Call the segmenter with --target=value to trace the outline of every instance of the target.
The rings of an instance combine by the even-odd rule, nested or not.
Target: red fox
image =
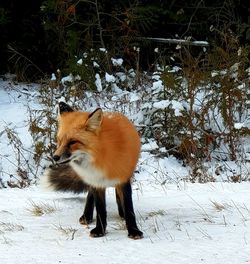
[[[72,191],[78,192],[88,189],[88,194],[84,212],[80,220],[81,224],[86,224],[92,221],[94,205],[95,205],[97,214],[96,219],[96,227],[90,231],[90,236],[95,237],[104,236],[107,223],[107,219],[105,196],[105,187],[115,187],[118,207],[119,215],[125,218],[129,238],[138,239],[143,237],[143,233],[138,228],[136,222],[132,199],[132,191],[130,181],[136,166],[139,157],[140,149],[140,138],[133,124],[122,114],[115,112],[110,113],[104,112],[99,108],[92,113],[86,112],[74,111],[71,107],[61,101],[59,104],[59,124],[57,136],[57,148],[54,154],[53,158],[59,165],[54,165],[47,169],[46,174],[47,181],[55,190]]]

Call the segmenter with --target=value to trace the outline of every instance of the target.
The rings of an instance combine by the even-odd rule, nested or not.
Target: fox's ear
[[[103,117],[103,113],[101,108],[97,108],[96,110],[89,115],[85,125],[86,125],[86,129],[90,131],[96,131],[100,126],[102,122]]]
[[[59,102],[59,114],[61,114],[65,112],[73,112],[74,111],[70,106],[63,102]]]

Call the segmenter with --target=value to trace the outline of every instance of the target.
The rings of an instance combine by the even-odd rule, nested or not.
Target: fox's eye
[[[71,146],[79,142],[75,140],[71,140],[68,144],[68,146]]]

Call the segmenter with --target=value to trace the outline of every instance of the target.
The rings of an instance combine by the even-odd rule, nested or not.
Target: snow
[[[93,65],[95,68],[100,68],[100,65],[96,62],[94,60]]]
[[[159,81],[155,81],[153,84],[152,89],[155,91],[159,91],[164,89],[164,87],[161,80],[157,80]]]
[[[212,71],[211,73],[211,77],[214,77],[219,75],[219,72],[217,71]]]
[[[77,64],[82,65],[83,61],[82,57],[81,60],[80,58],[77,62]]]
[[[123,59],[121,58],[116,58],[118,59],[112,58],[111,57],[112,64],[115,66],[121,66],[123,63]]]
[[[235,129],[242,129],[240,128],[244,127],[244,123],[235,123],[234,126]]]
[[[98,92],[101,92],[102,90],[102,85],[100,75],[97,73],[96,72],[95,79],[96,77],[95,84]]]
[[[61,81],[64,86],[66,82],[73,82],[74,78],[72,74],[71,74],[67,76],[62,78]]]
[[[142,151],[149,151],[154,150],[159,148],[158,143],[157,145],[156,141],[150,140],[148,140],[148,143],[143,144],[143,145],[141,149],[142,153],[144,152]]]
[[[158,102],[155,102],[153,105],[153,107],[154,107],[158,109],[164,109],[170,105],[170,101],[168,100],[162,100]]]
[[[113,75],[109,74],[106,72],[105,75],[105,79],[108,83],[112,83],[116,81],[115,77]]]
[[[53,73],[52,72],[51,79],[52,81],[56,81],[57,79],[55,74]]]
[[[0,188],[0,262],[5,264],[20,263],[32,264],[37,263],[45,264],[64,263],[101,263],[105,264],[128,263],[164,263],[168,264],[201,263],[221,264],[246,263],[250,262],[250,197],[249,193],[250,182],[232,183],[223,181],[240,171],[246,175],[249,170],[249,162],[239,168],[234,167],[235,163],[226,163],[230,170],[223,174],[223,167],[220,171],[220,181],[206,184],[191,183],[187,181],[190,168],[182,165],[174,156],[160,157],[151,153],[160,153],[161,149],[156,141],[142,138],[142,151],[133,182],[133,199],[138,225],[144,233],[144,238],[140,240],[132,240],[128,238],[124,222],[118,216],[114,188],[107,188],[107,202],[108,220],[107,235],[101,238],[91,238],[88,233],[94,226],[94,222],[87,227],[79,224],[78,220],[82,213],[87,194],[76,195],[69,193],[49,192],[34,184],[27,188]],[[14,151],[5,133],[6,127],[15,130],[25,148],[32,149],[33,140],[30,135],[28,124],[29,115],[28,106],[33,110],[41,109],[37,99],[37,85],[16,85],[10,81],[0,81],[0,150],[0,176],[5,184],[10,176],[16,173],[16,159]],[[111,89],[118,93],[111,98],[121,100],[126,97],[131,105],[138,103],[141,95],[134,92],[122,91],[115,83],[111,83]],[[148,102],[147,107],[163,108],[171,105],[177,115],[183,108],[183,104],[174,100],[163,100],[158,102]],[[33,214],[34,205],[51,206],[54,210],[38,216]],[[142,111],[134,110],[128,117],[139,123],[143,118]],[[215,175],[219,167],[216,163],[208,163],[208,172]],[[96,75],[96,85],[99,92],[103,92],[100,75]],[[163,85],[159,79],[149,89],[162,89]],[[24,158],[32,165],[32,152]],[[241,129],[243,123],[234,123],[235,129]],[[88,91],[86,95],[92,105],[92,94]],[[100,102],[101,107],[104,104],[111,108],[111,102]],[[72,76],[64,79],[63,83],[69,80]],[[43,177],[38,173],[37,178]]]
[[[135,46],[132,48],[137,52],[139,53],[140,52],[140,48]]]
[[[172,108],[173,108],[175,112],[175,116],[180,116],[182,115],[180,111],[184,110],[183,105],[179,102],[175,100],[172,100],[171,102]]]
[[[180,116],[182,115],[180,111],[184,110],[183,105],[179,102],[175,100],[170,100],[172,101],[166,100],[163,100],[153,103],[153,107],[157,109],[164,109],[170,106],[173,110],[174,108],[175,116]]]
[[[134,78],[136,75],[135,71],[133,70],[135,69],[130,69],[128,72],[130,77]]]
[[[168,184],[165,189],[158,185],[148,186],[146,182],[140,182],[133,185],[133,197],[137,220],[144,233],[144,240],[132,240],[127,237],[123,222],[118,218],[113,189],[107,189],[108,228],[106,236],[101,238],[89,238],[89,230],[95,226],[83,227],[78,222],[78,218],[81,216],[85,199],[85,195],[76,196],[71,194],[51,193],[42,192],[38,187],[32,187],[28,189],[9,189],[1,190],[0,209],[0,246],[1,263],[9,264],[16,263],[93,263],[179,263],[211,263],[215,264],[228,263],[248,263],[250,259],[249,251],[250,243],[249,183],[234,184],[220,183],[213,183],[204,185],[196,184]],[[39,216],[35,216],[31,213],[32,203],[38,204],[43,203],[56,207],[56,211]]]
[[[131,93],[130,96],[130,102],[135,102],[141,99],[140,98],[138,95],[139,94],[133,93]]]
[[[127,79],[127,78],[126,74],[123,72],[117,72],[116,75],[122,83],[123,82]]]
[[[159,81],[161,77],[157,72],[152,75],[152,79],[158,81]]]
[[[99,48],[100,51],[106,53],[107,53],[107,52],[106,48]]]
[[[168,72],[178,72],[182,69],[181,68],[177,66],[173,66],[172,69],[168,70]]]
[[[123,94],[123,90],[122,90],[114,83],[112,83],[111,88],[112,92],[117,95],[118,94]]]

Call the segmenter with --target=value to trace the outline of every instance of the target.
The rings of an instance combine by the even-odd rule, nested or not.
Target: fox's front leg
[[[116,200],[117,203],[119,216],[122,218],[125,218],[124,213],[124,207],[122,199],[121,201],[122,196],[119,192],[119,189],[115,188]]]
[[[96,227],[90,231],[90,236],[95,237],[100,237],[105,235],[106,228],[107,224],[107,217],[106,206],[105,193],[105,189],[101,189],[97,188],[99,189],[93,189],[93,192],[96,209]]]
[[[79,220],[80,224],[85,225],[86,225],[90,224],[93,220],[94,202],[94,194],[92,188],[90,188],[88,192],[88,194],[86,200],[85,208],[83,214],[80,218]]]

